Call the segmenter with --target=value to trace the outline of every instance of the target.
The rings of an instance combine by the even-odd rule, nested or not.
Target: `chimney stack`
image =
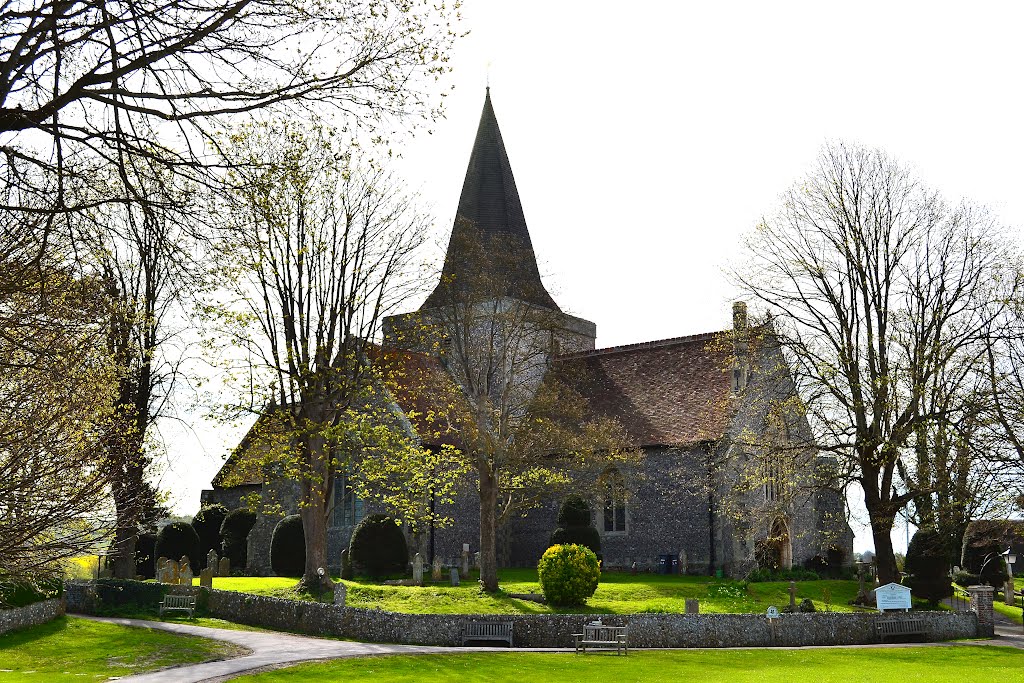
[[[732,386],[733,392],[738,392],[744,389],[747,385],[750,367],[748,329],[747,307],[745,302],[739,301],[733,303],[733,333],[734,359]]]

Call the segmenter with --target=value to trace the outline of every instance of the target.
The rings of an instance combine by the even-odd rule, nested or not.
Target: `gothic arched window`
[[[364,516],[364,509],[363,500],[357,497],[351,486],[347,472],[339,472],[335,475],[334,484],[333,507],[331,518],[331,525],[337,527],[354,527]]]
[[[624,480],[620,472],[616,469],[609,469],[603,477],[603,531],[607,533],[626,533],[626,490]]]

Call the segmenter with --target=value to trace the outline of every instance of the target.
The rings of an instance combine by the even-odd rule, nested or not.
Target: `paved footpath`
[[[235,658],[161,670],[118,679],[127,683],[219,683],[246,673],[271,669],[306,661],[333,659],[373,655],[398,655],[485,652],[509,652],[510,648],[420,646],[353,642],[266,631],[246,631],[205,627],[173,622],[162,622],[122,618],[109,618],[75,615],[75,617],[133,627],[156,629],[230,642],[248,649],[250,654]],[[958,645],[981,646],[1007,646],[1024,649],[1024,629],[1019,625],[997,619],[996,638],[986,640],[934,643],[911,643],[833,646],[839,648],[942,647]],[[534,649],[516,648],[512,651],[549,652],[572,652],[572,649]],[[769,649],[797,649],[789,646]]]

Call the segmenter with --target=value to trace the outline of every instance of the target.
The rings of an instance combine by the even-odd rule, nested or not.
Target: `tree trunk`
[[[327,568],[326,507],[326,494],[329,483],[329,453],[324,438],[314,437],[305,445],[305,454],[311,475],[304,477],[303,485],[305,489],[299,513],[302,520],[305,545],[305,566],[300,585],[317,594],[334,587]],[[322,568],[323,576],[319,575]]]
[[[484,460],[478,468],[480,483],[479,488],[480,510],[480,580],[483,591],[493,593],[498,591],[497,562],[496,552],[497,528],[497,480],[488,464]]]
[[[869,510],[870,519],[875,550],[875,554],[879,583],[883,585],[893,582],[900,582],[891,537],[891,533],[893,526],[893,517],[881,515]]]
[[[122,500],[115,500],[116,520],[116,526],[114,540],[112,547],[111,568],[114,577],[122,579],[134,579],[137,573],[135,559],[136,544],[138,537],[138,506],[134,500]]]

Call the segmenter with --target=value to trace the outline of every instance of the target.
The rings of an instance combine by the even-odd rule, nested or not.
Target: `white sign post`
[[[874,589],[877,610],[884,612],[888,610],[902,610],[906,611],[911,609],[911,588],[895,583],[890,583]]]
[[[767,610],[766,615],[769,620],[775,620],[780,618],[780,612],[776,606],[770,606]]]

